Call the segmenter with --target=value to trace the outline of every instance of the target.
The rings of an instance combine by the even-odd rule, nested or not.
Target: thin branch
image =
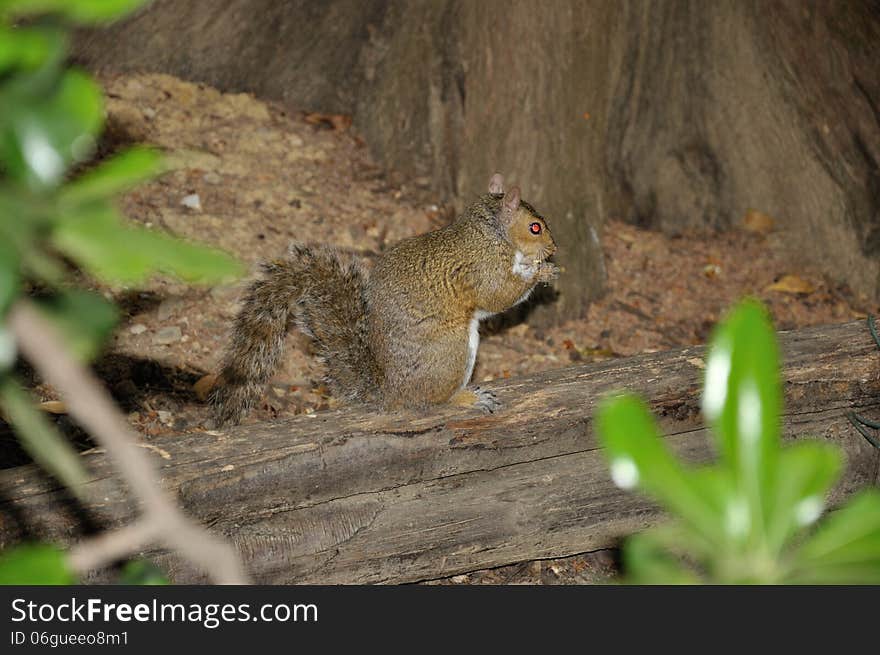
[[[124,558],[138,551],[145,545],[160,537],[161,526],[147,518],[141,518],[130,524],[118,529],[102,533],[95,537],[83,541],[71,547],[68,556],[68,562],[73,570],[79,574],[83,574]]]
[[[157,530],[152,535],[157,537],[167,546],[179,552],[194,564],[206,571],[215,582],[222,584],[247,584],[247,578],[237,554],[230,545],[188,519],[158,483],[154,465],[144,449],[137,447],[138,438],[92,372],[70,356],[54,328],[29,301],[21,300],[9,312],[8,321],[21,351],[45,380],[57,388],[64,397],[71,416],[104,447],[139,502],[149,524],[156,524]],[[132,527],[129,537],[136,533]]]

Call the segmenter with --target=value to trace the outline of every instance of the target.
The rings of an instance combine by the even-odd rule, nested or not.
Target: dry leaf
[[[321,125],[329,127],[336,131],[343,132],[347,130],[352,125],[352,117],[347,115],[337,114],[327,114],[315,112],[305,114],[304,119],[307,123],[314,125]]]
[[[793,294],[808,294],[815,291],[815,287],[807,281],[795,275],[785,275],[776,282],[766,287],[765,291],[774,291]]]
[[[39,409],[49,413],[59,415],[68,413],[66,406],[62,401],[54,400],[39,403]]]
[[[206,401],[210,393],[216,385],[217,381],[217,374],[207,374],[201,378],[192,387],[200,401]]]
[[[708,264],[703,268],[702,272],[704,276],[710,279],[713,279],[717,277],[721,274],[721,267],[717,264]]]
[[[773,230],[775,222],[772,217],[759,211],[749,209],[743,220],[743,226],[745,230],[753,233],[765,235],[769,233]]]

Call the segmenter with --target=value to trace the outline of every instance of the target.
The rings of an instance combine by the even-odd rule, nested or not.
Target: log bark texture
[[[690,461],[708,461],[713,451],[698,408],[703,371],[703,349],[696,347],[558,370],[498,383],[495,388],[505,407],[493,416],[449,408],[426,414],[377,414],[351,407],[278,423],[243,426],[225,433],[195,433],[183,438],[155,439],[146,446],[155,453],[164,485],[176,493],[185,510],[235,542],[255,580],[264,583],[396,583],[426,580],[531,559],[565,556],[611,546],[621,537],[657,521],[659,514],[649,501],[613,486],[590,420],[597,402],[609,391],[629,388],[647,397],[671,448]],[[879,482],[880,456],[849,424],[844,414],[852,408],[876,418],[880,412],[879,354],[863,322],[783,332],[785,410],[782,429],[786,438],[811,437],[840,444],[848,458],[845,473],[831,496],[832,504],[856,489]],[[33,466],[0,471],[0,548],[29,537],[70,542],[83,532],[82,515]],[[86,455],[93,479],[90,483],[105,503],[88,511],[91,528],[114,527],[131,520],[135,510],[103,454]],[[168,552],[145,553],[167,566],[176,583],[199,582],[199,573]]]
[[[279,100],[299,108],[349,113],[380,163],[430,181],[436,191],[454,197],[460,207],[482,191],[491,172],[502,170],[548,218],[561,249],[556,258],[566,269],[557,303],[542,306],[532,320],[539,322],[579,316],[604,284],[604,271],[598,235],[607,218],[622,218],[676,232],[692,227],[725,227],[738,223],[749,208],[771,214],[784,231],[794,259],[821,267],[831,276],[874,298],[880,293],[880,10],[878,2],[841,0],[807,4],[800,0],[720,2],[697,0],[559,0],[542,4],[527,0],[362,0],[297,1],[249,0],[156,0],[144,11],[117,26],[80,34],[75,51],[78,59],[93,68],[158,71]]]

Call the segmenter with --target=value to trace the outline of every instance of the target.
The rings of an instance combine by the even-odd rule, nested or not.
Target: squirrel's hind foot
[[[209,402],[212,408],[211,417],[214,429],[238,425],[258,401],[263,391],[263,385],[250,382],[232,384],[218,384],[214,389],[209,398]]]
[[[460,389],[450,400],[450,403],[461,406],[472,407],[476,407],[488,413],[493,413],[501,407],[501,402],[497,400],[496,395],[493,391],[487,390],[480,387]]]

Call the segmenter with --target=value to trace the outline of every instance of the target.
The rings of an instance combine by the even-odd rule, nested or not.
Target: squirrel
[[[501,405],[489,390],[469,386],[479,342],[479,321],[525,301],[537,284],[555,280],[560,268],[547,260],[557,248],[544,218],[511,187],[505,194],[502,175],[495,173],[485,194],[448,226],[401,241],[379,257],[369,275],[357,260],[341,258],[331,247],[291,244],[286,257],[262,264],[262,275],[247,289],[210,399],[216,426],[239,423],[258,400],[281,358],[285,336],[293,325],[310,337],[327,367],[326,382],[331,394],[346,401],[380,404],[384,409],[421,408],[444,403],[476,407],[492,413]]]

